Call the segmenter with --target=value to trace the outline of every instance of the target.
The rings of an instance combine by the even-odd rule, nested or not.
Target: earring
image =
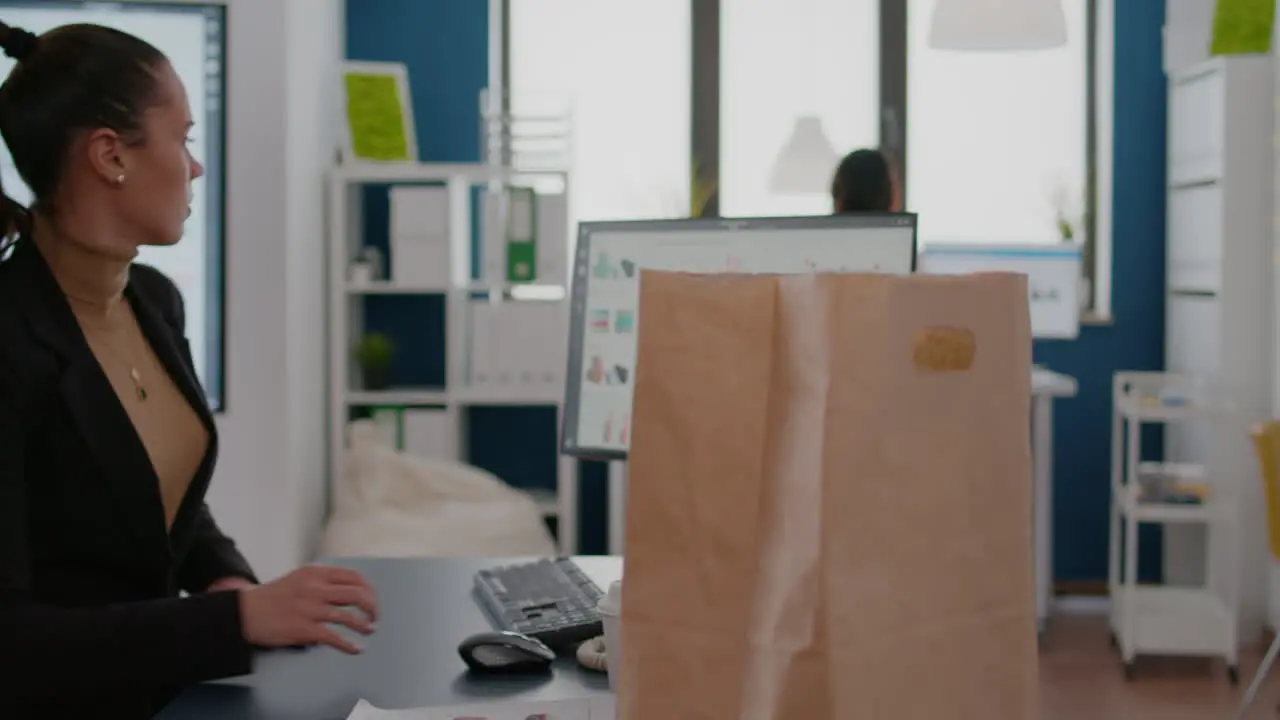
[[[114,183],[117,185],[122,185],[125,180],[125,174],[118,174],[114,179]]]

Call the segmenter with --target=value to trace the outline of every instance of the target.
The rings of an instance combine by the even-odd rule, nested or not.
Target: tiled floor
[[[1155,658],[1138,660],[1135,680],[1125,681],[1118,652],[1111,648],[1105,617],[1100,616],[1063,616],[1053,619],[1041,656],[1041,714],[1037,720],[1231,720],[1260,659],[1261,651],[1246,652],[1241,659],[1239,687],[1233,689],[1227,679],[1224,664],[1204,660]],[[1280,720],[1277,705],[1280,701],[1280,670],[1279,666],[1246,717],[1252,720]]]

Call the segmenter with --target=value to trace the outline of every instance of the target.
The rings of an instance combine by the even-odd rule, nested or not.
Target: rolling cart
[[[1209,476],[1208,457],[1196,457],[1197,462],[1142,462],[1141,429],[1144,424],[1189,425],[1219,424],[1231,416],[1229,404],[1196,378],[1175,374],[1144,372],[1121,372],[1115,374],[1113,392],[1113,452],[1109,584],[1112,605],[1110,621],[1112,639],[1122,655],[1126,680],[1134,678],[1137,655],[1184,655],[1218,657],[1225,661],[1230,682],[1238,683],[1238,608],[1239,566],[1234,553],[1222,558],[1209,553],[1204,587],[1163,586],[1137,583],[1138,528],[1139,524],[1197,524],[1206,527],[1214,542],[1228,542],[1239,523],[1238,499],[1233,482],[1237,478]],[[1212,456],[1211,447],[1199,447],[1198,452]]]

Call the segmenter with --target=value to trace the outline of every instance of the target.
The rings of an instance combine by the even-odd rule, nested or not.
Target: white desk
[[[1036,367],[1031,374],[1033,403],[1031,416],[1034,490],[1034,530],[1037,618],[1042,632],[1049,616],[1053,597],[1052,510],[1053,480],[1053,419],[1052,410],[1054,398],[1074,397],[1078,390],[1075,378]],[[626,462],[616,461],[609,463],[609,551],[610,555],[623,555],[624,538]]]

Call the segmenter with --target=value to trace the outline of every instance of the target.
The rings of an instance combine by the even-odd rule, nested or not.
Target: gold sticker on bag
[[[957,327],[933,326],[924,328],[916,332],[913,347],[913,361],[917,369],[930,372],[950,372],[967,370],[972,366],[976,352],[976,340],[971,330]]]

